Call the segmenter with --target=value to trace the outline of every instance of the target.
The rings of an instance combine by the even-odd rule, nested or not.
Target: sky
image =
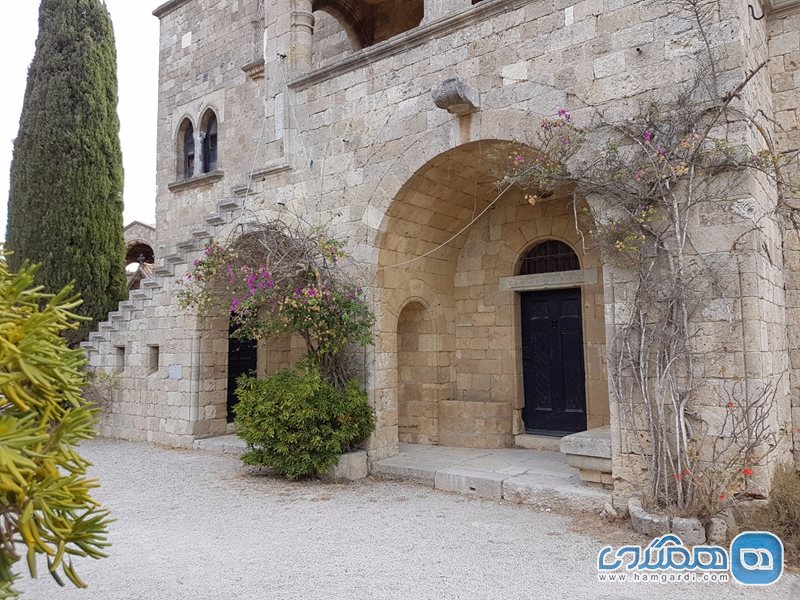
[[[123,157],[125,172],[125,224],[137,220],[151,224],[155,222],[155,180],[159,36],[158,19],[152,15],[152,10],[163,2],[156,0],[105,0],[114,24],[118,55],[119,108]],[[17,134],[29,65],[33,57],[38,29],[38,0],[18,0],[5,6],[6,26],[0,39],[0,56],[4,56],[3,67],[3,92],[0,96],[0,231],[0,240],[5,240],[10,166],[12,158],[13,141]]]

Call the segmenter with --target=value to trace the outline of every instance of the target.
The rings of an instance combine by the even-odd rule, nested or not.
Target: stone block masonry
[[[400,441],[479,447],[508,447],[533,424],[524,422],[525,392],[518,288],[503,283],[518,276],[518,261],[535,243],[558,239],[576,250],[584,277],[567,286],[580,289],[587,428],[609,426],[615,493],[623,496],[635,489],[639,465],[634,450],[635,428],[624,421],[608,383],[608,346],[625,311],[626,274],[612,267],[577,233],[570,190],[559,190],[551,200],[531,206],[518,189],[499,195],[495,183],[508,157],[508,140],[535,144],[540,120],[567,108],[579,125],[587,125],[601,113],[612,122],[634,116],[644,101],[668,96],[691,78],[704,49],[678,3],[629,0],[484,0],[478,3],[425,0],[347,1],[352,11],[337,11],[332,1],[322,11],[310,0],[172,0],[155,10],[161,23],[157,179],[156,270],[86,344],[92,368],[118,373],[121,385],[100,425],[105,435],[189,447],[195,439],[226,433],[228,318],[191,315],[176,304],[178,284],[209,239],[231,240],[255,218],[301,218],[310,223],[326,223],[365,268],[377,322],[365,380],[379,423],[367,449],[371,463],[397,454]],[[742,302],[711,305],[699,321],[707,348],[725,347],[701,374],[711,389],[736,376],[755,384],[791,370],[778,396],[775,423],[800,423],[800,245],[795,234],[770,226],[762,231],[770,262],[753,253],[743,265],[730,264],[730,284]],[[762,111],[775,123],[774,137],[783,150],[799,147],[800,2],[785,0],[762,21],[751,20],[746,3],[723,0],[708,32],[722,82],[738,82],[753,65],[770,56],[769,68],[737,102],[744,112]],[[703,214],[693,232],[698,254],[727,265],[731,239],[750,217],[774,209],[777,190],[755,176],[725,212]],[[218,165],[214,173],[184,181],[178,129],[187,118],[197,127],[210,108],[218,118]],[[437,107],[430,93],[439,82],[456,78],[464,82],[476,111],[459,116]],[[259,371],[264,374],[291,363],[298,350],[289,339],[260,348]],[[563,273],[535,281],[541,290],[564,287]],[[460,486],[464,474],[451,473],[439,478]],[[368,16],[376,5],[385,16],[380,26]]]

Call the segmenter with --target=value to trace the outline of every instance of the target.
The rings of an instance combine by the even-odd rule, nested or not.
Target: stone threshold
[[[611,500],[611,491],[582,485],[577,469],[570,467],[565,456],[559,452],[518,449],[480,449],[401,444],[399,455],[378,461],[372,465],[371,474],[380,478],[415,482],[439,490],[467,496],[509,501],[545,509],[564,509],[600,513]]]
[[[372,463],[369,475],[383,479],[413,482],[438,490],[473,497],[509,501],[545,509],[557,510],[561,509],[600,513],[611,500],[611,491],[582,485],[578,470],[568,466],[566,456],[558,452],[521,449],[479,449],[409,444],[400,444],[400,454]],[[193,446],[195,450],[240,457],[246,450],[246,444],[234,434],[195,440]]]

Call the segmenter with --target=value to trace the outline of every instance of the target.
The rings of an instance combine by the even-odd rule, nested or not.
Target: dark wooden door
[[[563,435],[586,430],[586,407],[581,305],[581,289],[547,291],[523,293],[521,298],[523,367],[525,405],[522,415],[528,433],[551,435]]]
[[[252,340],[243,340],[232,337],[236,327],[232,327],[229,334],[228,368],[227,417],[229,422],[233,422],[234,416],[233,410],[238,400],[235,394],[236,384],[236,380],[242,375],[255,375],[257,372],[257,342]]]

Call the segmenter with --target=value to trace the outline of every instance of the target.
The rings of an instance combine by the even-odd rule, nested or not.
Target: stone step
[[[88,352],[97,352],[98,350],[94,343],[90,342],[86,341],[88,342],[82,342],[79,346]]]
[[[156,266],[153,271],[155,275],[160,276],[171,276],[173,273],[172,266],[168,264],[163,263]]]
[[[120,311],[117,311],[109,313],[108,317],[108,321],[111,322],[126,320],[125,315]]]
[[[218,213],[213,213],[206,216],[205,221],[210,225],[214,226],[218,226],[226,224],[227,220]]]
[[[186,262],[186,260],[183,253],[178,252],[168,254],[164,257],[165,261],[170,264],[178,264]]]
[[[146,289],[153,290],[162,289],[162,283],[154,279],[146,279],[141,282],[141,288]]]
[[[132,291],[130,295],[133,300],[143,300],[150,299],[150,295],[146,289],[140,289]]]
[[[192,235],[199,240],[202,239],[206,239],[212,237],[212,234],[205,228],[200,228],[192,230]]]
[[[190,240],[186,240],[181,242],[176,245],[178,249],[183,252],[189,252],[197,249],[197,239],[192,239]]]
[[[219,210],[225,212],[229,212],[234,211],[240,208],[241,204],[239,198],[227,198],[221,201],[218,205]]]
[[[370,470],[374,476],[390,479],[411,481],[440,490],[470,496],[503,500],[532,505],[544,510],[553,510],[561,508],[600,513],[611,500],[610,491],[582,484],[576,469],[569,466],[564,455],[554,452],[519,449],[473,449],[401,444],[401,453],[397,456],[375,462]]]
[[[94,332],[90,334],[89,338],[89,342],[94,343],[100,343],[109,341],[109,334],[105,332]]]
[[[103,332],[109,332],[116,331],[116,328],[114,324],[110,322],[101,322],[98,326],[98,331]]]
[[[135,304],[134,302],[130,300],[125,300],[127,301],[120,302],[119,305],[119,309],[121,310],[130,311],[135,310]]]
[[[238,198],[245,197],[248,193],[254,191],[251,185],[244,184],[240,184],[231,188],[231,193]]]

